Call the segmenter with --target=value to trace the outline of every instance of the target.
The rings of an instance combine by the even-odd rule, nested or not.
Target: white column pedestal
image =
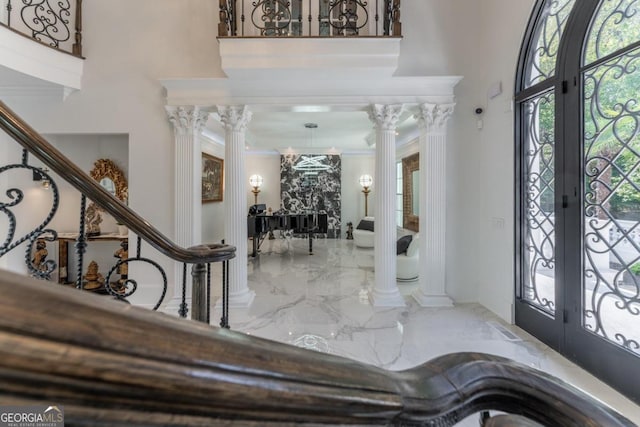
[[[374,246],[375,270],[375,286],[371,296],[373,307],[405,307],[405,301],[397,286],[396,271],[396,187],[397,183],[396,170],[396,157],[395,130],[403,105],[376,105],[370,106],[369,117],[375,123],[376,136],[375,180],[374,185],[376,193],[375,212]]]
[[[452,113],[455,104],[421,104],[420,112],[416,117],[421,128],[420,143],[420,208],[419,212],[420,246],[420,267],[419,278],[420,288],[414,292],[412,296],[421,306],[428,307],[452,306],[453,302],[446,292],[446,177],[446,122]]]
[[[423,289],[418,289],[412,293],[412,297],[417,301],[420,306],[425,307],[449,307],[453,306],[453,302],[451,298],[446,295],[425,295]]]
[[[247,221],[247,177],[245,171],[245,138],[246,128],[251,118],[251,113],[246,106],[217,106],[218,112],[225,130],[225,166],[224,170],[225,180],[224,202],[225,222],[225,243],[236,247],[236,257],[229,262],[229,308],[250,307],[255,297],[255,292],[248,288],[248,273],[247,269],[248,257],[247,242],[248,238]]]

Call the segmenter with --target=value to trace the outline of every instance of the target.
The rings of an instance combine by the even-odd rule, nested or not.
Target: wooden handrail
[[[0,400],[5,404],[56,404],[64,406],[65,420],[69,425],[152,426],[283,426],[307,423],[331,425],[419,425],[450,426],[470,414],[486,409],[494,409],[520,414],[548,426],[613,427],[634,425],[629,420],[572,387],[546,374],[500,357],[471,353],[450,354],[409,370],[392,372],[350,360],[151,312],[118,302],[48,284],[0,270]]]
[[[188,248],[180,247],[155,228],[143,218],[103,188],[93,179],[48,142],[37,132],[0,100],[0,127],[30,153],[39,159],[49,168],[112,216],[119,222],[125,225],[157,250],[176,261],[188,263],[203,263],[223,261],[235,257],[235,247],[221,244]]]

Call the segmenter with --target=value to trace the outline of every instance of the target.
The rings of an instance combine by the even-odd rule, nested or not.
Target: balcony
[[[400,8],[400,0],[328,0],[238,0],[220,0],[220,21],[218,29],[218,37],[310,37],[389,36],[401,37]]]
[[[19,2],[8,0],[0,0],[0,75],[2,79],[1,92],[6,95],[45,94],[54,94],[64,97],[75,90],[80,89],[83,70],[81,21],[82,9],[82,0],[61,0],[56,2],[30,1]]]
[[[279,78],[308,78],[333,79],[337,77],[359,79],[365,78],[390,77],[397,68],[401,39],[400,0],[371,0],[367,2],[359,0],[220,0],[219,43],[223,69],[228,76],[246,79],[263,78],[269,75]]]

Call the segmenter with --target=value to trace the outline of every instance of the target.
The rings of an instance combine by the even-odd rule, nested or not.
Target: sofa
[[[353,239],[356,246],[362,248],[374,248],[374,230],[373,232],[374,217],[366,216],[356,227],[353,231]],[[359,228],[357,227],[362,227],[364,225],[365,229]],[[363,221],[367,223],[363,224]],[[371,226],[369,230],[369,225]]]
[[[417,279],[419,275],[419,235],[417,234],[413,236],[413,237],[405,253],[397,254],[397,268],[396,275],[398,281],[412,281]]]

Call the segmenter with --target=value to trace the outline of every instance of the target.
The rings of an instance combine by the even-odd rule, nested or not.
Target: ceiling
[[[373,125],[365,111],[355,111],[341,112],[337,111],[315,112],[297,112],[295,107],[288,111],[254,112],[249,123],[246,136],[248,151],[283,151],[292,149],[297,150],[303,149],[309,152],[317,151],[322,152],[329,150],[341,152],[357,152],[374,150],[375,144],[375,133]],[[417,137],[417,123],[410,112],[403,112],[400,118],[397,133],[398,146]],[[210,119],[207,123],[206,135],[219,142],[224,141],[224,130],[216,114],[214,119]],[[314,123],[319,126],[313,130],[304,126],[308,123]]]

